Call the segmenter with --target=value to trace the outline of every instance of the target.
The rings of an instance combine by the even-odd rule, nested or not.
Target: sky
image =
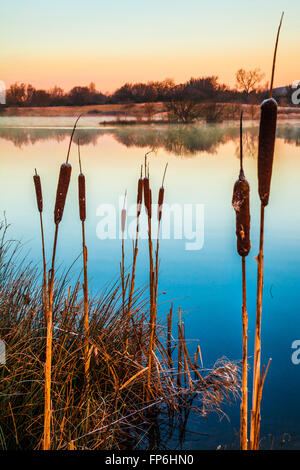
[[[275,38],[281,12],[286,11],[279,45],[275,86],[282,86],[300,79],[299,54],[298,46],[300,37],[300,4],[299,0],[130,0],[0,0],[0,79],[8,85],[15,82],[31,83],[35,87],[47,89],[57,85],[67,90],[76,85],[84,86],[93,81],[101,92],[111,92],[126,82],[135,82],[173,78],[177,84],[193,77],[217,75],[222,82],[234,87],[236,71],[240,68],[251,69],[258,67],[266,74],[265,81],[269,81]]]

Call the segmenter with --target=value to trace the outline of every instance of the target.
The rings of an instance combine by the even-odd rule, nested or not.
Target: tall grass
[[[81,159],[80,152],[80,142],[78,138],[78,151],[79,165],[80,173],[78,177],[78,191],[79,213],[79,217],[81,222],[82,230],[82,248],[83,270],[84,280],[83,284],[84,304],[84,317],[85,339],[85,354],[84,354],[86,382],[88,386],[89,365],[90,361],[89,352],[89,343],[88,339],[89,329],[89,311],[88,288],[88,278],[87,267],[88,253],[85,238],[86,240],[85,231],[86,209],[86,189],[85,176],[82,171]]]

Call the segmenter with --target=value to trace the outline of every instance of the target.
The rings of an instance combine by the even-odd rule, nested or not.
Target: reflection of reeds
[[[264,211],[269,201],[270,189],[273,163],[277,118],[277,103],[272,97],[276,58],[280,31],[284,14],[282,14],[277,34],[273,60],[272,73],[270,89],[270,98],[262,103],[261,108],[260,128],[259,133],[258,166],[258,178],[259,194],[261,202],[260,221],[260,234],[259,253],[257,259],[258,264],[257,277],[257,298],[256,317],[255,340],[253,378],[253,386],[252,405],[251,420],[250,449],[257,450],[259,446],[260,421],[261,417],[260,410],[262,391],[265,375],[263,370],[261,375],[261,324],[262,306],[264,262]]]
[[[248,428],[248,399],[247,376],[248,372],[247,353],[247,332],[248,322],[247,307],[246,284],[246,262],[245,258],[249,253],[251,248],[250,237],[250,217],[249,194],[250,188],[244,174],[243,165],[243,138],[242,125],[243,113],[241,113],[240,124],[240,174],[238,179],[234,186],[232,203],[236,213],[236,223],[237,249],[238,253],[242,258],[242,295],[243,299],[242,310],[243,355],[242,366],[242,392],[241,415],[240,444],[242,450],[247,450],[248,444],[247,440]]]

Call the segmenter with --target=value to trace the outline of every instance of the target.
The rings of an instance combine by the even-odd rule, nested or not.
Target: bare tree
[[[143,107],[144,114],[145,114],[149,122],[150,121],[151,121],[156,111],[156,109],[154,103],[148,102],[150,103],[145,103]]]
[[[236,74],[236,85],[238,89],[242,92],[244,92],[248,95],[257,88],[264,76],[264,73],[261,72],[259,68],[254,68],[256,69],[247,71],[243,69],[239,69]]]

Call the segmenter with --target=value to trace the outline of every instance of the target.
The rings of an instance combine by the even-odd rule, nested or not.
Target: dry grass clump
[[[264,220],[265,208],[269,202],[274,153],[276,135],[277,113],[278,107],[276,101],[272,98],[276,59],[279,37],[283,19],[284,13],[282,13],[276,39],[273,60],[270,90],[270,97],[261,104],[261,111],[259,137],[258,156],[258,191],[261,202],[260,219],[260,230],[259,253],[257,259],[258,264],[257,275],[257,295],[256,318],[254,354],[253,377],[252,409],[251,414],[250,450],[258,450],[260,444],[259,440],[260,432],[261,411],[260,411],[263,387],[270,360],[266,369],[261,367],[261,326],[264,272]]]

